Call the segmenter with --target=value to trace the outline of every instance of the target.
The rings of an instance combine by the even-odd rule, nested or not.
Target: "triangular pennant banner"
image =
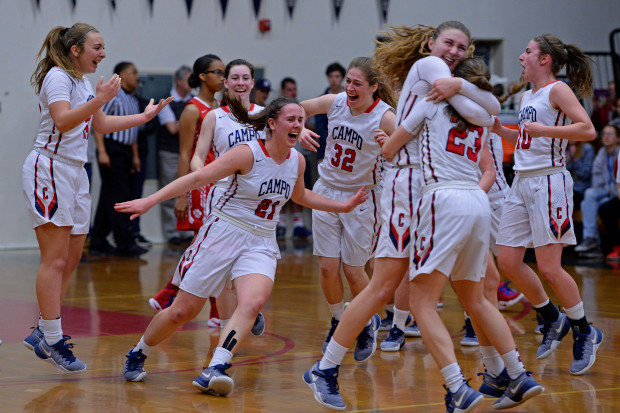
[[[154,0],[148,0],[150,12],[151,16],[153,13],[153,6]]]
[[[389,7],[389,1],[391,0],[379,0],[379,5],[381,14],[382,22],[383,23],[385,23],[387,20],[387,15]]]
[[[113,10],[116,10],[116,0],[110,0],[111,6]]]
[[[40,0],[35,0],[37,8],[38,9],[40,10]]]
[[[185,0],[186,6],[187,8],[188,18],[191,14],[191,10],[193,2],[193,0]]]
[[[286,0],[286,3],[289,14],[289,16],[292,20],[293,14],[293,12],[296,4],[296,0]]]
[[[339,20],[339,17],[342,6],[344,0],[333,0],[334,10],[336,18],[336,20]]]
[[[222,19],[226,18],[225,17],[227,7],[228,3],[228,0],[220,0],[220,2],[222,10]]]
[[[253,0],[253,5],[255,16],[255,18],[258,18],[259,10],[260,10],[261,0]]]
[[[71,0],[72,7],[72,11],[75,11],[75,7],[76,7],[77,0]]]

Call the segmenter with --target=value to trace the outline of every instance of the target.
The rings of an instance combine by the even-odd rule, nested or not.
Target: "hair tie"
[[[64,37],[68,31],[69,29],[70,28],[66,27],[65,28],[61,30],[61,36],[63,36]]]

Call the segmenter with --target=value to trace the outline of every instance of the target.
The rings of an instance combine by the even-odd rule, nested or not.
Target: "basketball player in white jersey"
[[[420,154],[424,184],[412,227],[414,242],[411,247],[410,290],[410,304],[426,346],[440,368],[447,385],[446,407],[450,410],[468,412],[481,402],[484,394],[496,395],[487,391],[493,383],[485,379],[479,393],[467,384],[456,359],[451,338],[435,308],[448,276],[459,299],[471,318],[481,344],[495,347],[499,356],[496,361],[498,369],[509,377],[507,386],[493,406],[497,409],[511,408],[544,391],[524,368],[507,324],[497,307],[484,297],[482,279],[485,273],[487,262],[491,214],[488,197],[485,193],[495,181],[495,175],[487,147],[480,151],[487,139],[488,129],[468,124],[446,103],[433,104],[425,100],[414,107],[411,115],[405,119],[393,137],[397,141],[406,137],[405,129],[411,135],[419,134]],[[481,59],[467,58],[457,68],[454,75],[461,76],[490,91],[488,70]],[[482,179],[478,180],[478,163],[484,161],[487,166],[481,165]]]
[[[180,151],[178,169],[178,177],[183,176],[190,172],[190,161],[193,156],[204,118],[213,109],[219,107],[219,103],[215,96],[223,87],[223,78],[225,67],[220,58],[210,53],[199,58],[194,62],[193,71],[187,80],[191,88],[199,87],[199,93],[189,101],[183,110],[179,119],[179,141]],[[177,198],[174,209],[177,220],[177,230],[183,231],[192,230],[195,236],[201,227],[210,207],[207,203],[207,199],[211,186],[207,186],[190,191],[187,195]],[[149,299],[150,306],[158,312],[169,306],[178,292],[178,286],[174,285],[171,278],[164,288],[153,297]],[[220,318],[217,307],[215,297],[210,297],[210,316],[207,323],[209,327],[220,327]],[[205,165],[215,159],[211,150],[205,161]]]
[[[230,321],[223,329],[209,366],[192,383],[202,391],[218,395],[227,395],[234,388],[233,380],[224,372],[229,368],[233,354],[250,331],[257,315],[271,293],[279,251],[275,237],[275,230],[281,208],[290,199],[304,206],[337,212],[349,211],[366,201],[368,192],[361,189],[344,202],[333,201],[304,188],[303,183],[305,160],[294,148],[304,123],[304,117],[300,105],[288,98],[278,98],[263,111],[253,116],[248,114],[242,103],[235,101],[230,104],[233,112],[242,122],[252,125],[253,131],[261,131],[267,126],[266,139],[253,140],[240,144],[203,168],[176,180],[149,197],[120,204],[116,210],[135,213],[132,218],[142,214],[159,202],[181,194],[191,189],[228,177],[227,185],[193,243],[184,254],[175,273],[175,281],[180,287],[179,294],[170,307],[158,313],[151,322],[137,346],[127,354],[124,376],[128,381],[141,381],[146,374],[143,367],[146,358],[152,348],[169,336],[181,325],[192,320],[200,311],[209,296],[218,295],[225,285],[232,285],[237,292],[238,305]]]
[[[90,221],[91,207],[87,174],[83,167],[87,160],[87,147],[91,126],[101,133],[109,133],[137,126],[151,120],[172,98],[154,105],[152,100],[143,113],[129,116],[107,116],[100,108],[119,92],[121,79],[116,75],[104,84],[102,76],[97,85],[95,93],[84,75],[95,72],[99,63],[106,57],[103,38],[92,25],[77,23],[70,27],[57,26],[50,30],[37,56],[38,65],[30,80],[39,96],[40,124],[33,150],[25,160],[22,173],[23,191],[41,253],[41,262],[37,276],[36,290],[40,312],[39,324],[24,341],[24,345],[35,352],[38,357],[49,362],[63,372],[76,372],[86,369],[86,365],[74,356],[71,349],[73,345],[66,342],[70,337],[63,334],[61,319],[61,304],[65,296],[72,275],[80,260]]]
[[[579,96],[590,95],[592,90],[592,76],[589,59],[577,46],[565,44],[554,35],[544,34],[531,39],[520,58],[524,79],[533,84],[533,89],[521,94],[518,131],[506,128],[497,120],[493,130],[503,138],[516,145],[514,154],[516,175],[502,216],[498,239],[498,258],[500,268],[526,296],[543,320],[543,340],[537,352],[537,358],[547,357],[557,348],[561,339],[573,328],[573,359],[570,369],[571,374],[582,375],[595,363],[597,350],[603,338],[602,332],[588,323],[577,284],[561,265],[562,246],[576,243],[573,226],[572,177],[565,167],[567,140],[592,140],[595,136],[595,130],[588,115],[571,89],[575,88]],[[534,247],[539,271],[558,297],[565,313],[561,313],[550,300],[535,272],[522,261],[527,247]],[[566,65],[571,87],[556,79],[556,75]]]
[[[328,114],[328,134],[324,160],[318,167],[320,177],[312,190],[329,198],[343,200],[365,185],[370,191],[369,201],[354,211],[346,214],[313,211],[312,227],[314,246],[314,255],[318,256],[321,286],[332,314],[331,327],[322,347],[324,351],[344,311],[344,290],[340,272],[341,266],[354,297],[368,284],[368,276],[364,269],[366,262],[371,258],[379,228],[379,200],[383,159],[380,142],[393,132],[395,116],[392,107],[395,101],[391,92],[380,80],[372,68],[372,58],[358,57],[350,63],[345,80],[345,92],[325,95],[301,103],[307,115]],[[378,315],[367,321],[366,327],[359,335],[354,357],[359,362],[370,357],[376,347],[376,337],[380,320]]]
[[[397,165],[395,169],[388,168],[382,196],[383,220],[373,275],[369,285],[352,300],[325,351],[323,358],[304,375],[304,380],[311,387],[318,402],[334,409],[345,409],[345,404],[337,390],[338,369],[350,345],[372,315],[388,302],[404,276],[409,265],[410,223],[411,212],[417,202],[422,181],[419,165],[417,141],[394,145],[389,157],[399,156],[394,161]],[[437,29],[429,27],[400,28],[393,34],[388,33],[391,41],[380,44],[376,50],[377,64],[385,76],[403,84],[397,112],[398,124],[410,113],[414,103],[425,99],[425,95],[430,92],[432,84],[437,84],[437,79],[442,77],[449,78],[455,62],[459,62],[465,58],[470,40],[469,30],[459,22],[444,22]],[[467,113],[474,123],[490,123],[492,119],[486,110],[463,97],[445,94],[463,113]],[[500,112],[499,104],[491,93],[479,91],[475,86],[474,93],[468,95],[486,106],[494,113]],[[404,326],[409,309],[407,297],[402,307],[406,309],[400,317]],[[450,92],[455,94],[466,82],[462,79],[455,79],[460,84]],[[405,57],[399,55],[403,50],[416,52]],[[425,59],[422,49],[434,56]],[[397,350],[402,348],[402,342],[395,341]],[[384,145],[384,154],[388,144],[389,140]],[[397,327],[402,332],[403,327]]]

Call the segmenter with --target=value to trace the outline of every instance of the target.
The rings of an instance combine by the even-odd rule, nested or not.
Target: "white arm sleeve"
[[[432,102],[422,101],[416,104],[410,114],[403,121],[401,125],[407,132],[415,136],[419,133],[426,119],[431,119],[434,115],[439,105],[437,105]]]
[[[493,118],[490,114],[495,114],[500,112],[501,108],[498,101],[490,92],[482,90],[461,78],[462,84],[461,91],[457,94],[448,99],[448,101],[460,115],[470,123],[481,126],[489,126],[493,124]],[[418,77],[426,81],[428,85],[432,85],[435,80],[442,78],[447,78],[452,77],[449,67],[440,58],[433,56],[429,56],[416,62]],[[423,92],[418,90],[418,95],[424,95],[430,91],[430,89]]]

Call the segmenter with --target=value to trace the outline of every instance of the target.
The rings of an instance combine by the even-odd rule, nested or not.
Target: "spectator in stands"
[[[174,73],[174,85],[169,93],[175,99],[159,113],[158,118],[160,125],[157,142],[158,148],[158,164],[160,189],[177,178],[179,155],[179,118],[187,102],[193,97],[188,81],[192,69],[187,66],[182,66]],[[176,230],[176,218],[174,211],[175,199],[170,199],[161,203],[162,223],[163,235],[171,245],[178,245],[186,240],[190,240],[194,235],[190,232],[181,232]]]
[[[607,238],[611,247],[611,251],[606,256],[607,261],[617,262],[620,261],[620,229],[619,224],[620,214],[620,190],[619,190],[619,195],[604,203],[599,208],[599,215],[601,219],[602,225],[607,234]],[[616,171],[616,183],[618,187],[620,189],[620,170],[618,167],[618,160],[616,159],[615,167]]]
[[[271,82],[267,79],[257,79],[254,86],[253,93],[253,97],[252,101],[258,105],[265,107],[267,103],[267,99],[270,92],[271,86]]]
[[[600,133],[601,129],[613,119],[613,108],[616,102],[615,83],[614,81],[610,81],[607,89],[597,89],[592,98],[592,103],[593,107],[591,117],[592,122],[596,130]]]
[[[587,142],[569,140],[567,151],[567,170],[571,173],[573,180],[573,199],[575,208],[580,208],[581,201],[583,200],[586,189],[590,187],[592,178],[592,169],[594,157],[594,150],[591,144]]]
[[[607,125],[602,129],[601,136],[602,147],[598,152],[593,162],[592,179],[592,186],[586,190],[581,206],[583,229],[583,239],[582,243],[575,247],[575,251],[582,256],[590,258],[599,258],[603,256],[602,250],[600,246],[600,240],[597,219],[597,214],[599,206],[617,196],[618,192],[614,168],[619,150],[620,128],[613,125]]]
[[[328,81],[329,86],[325,90],[323,94],[337,94],[345,91],[342,85],[346,72],[345,68],[337,62],[334,62],[327,66],[325,73]],[[326,114],[318,114],[314,116],[314,124],[316,133],[320,135],[319,141],[320,146],[317,150],[317,159],[319,163],[324,157],[327,135],[328,137],[328,123]]]

